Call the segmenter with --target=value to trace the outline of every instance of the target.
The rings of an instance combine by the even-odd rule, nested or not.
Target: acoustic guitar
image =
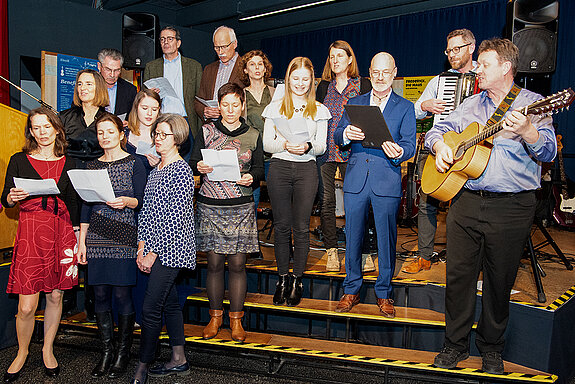
[[[454,161],[450,168],[444,173],[440,173],[435,167],[435,156],[430,154],[427,159],[423,170],[421,186],[423,192],[441,201],[447,201],[453,198],[461,189],[468,180],[478,178],[484,171],[488,163],[493,145],[488,139],[503,129],[503,120],[493,125],[484,127],[477,122],[471,123],[462,133],[448,132],[443,135],[444,142],[452,149]],[[575,99],[575,92],[569,88],[519,109],[525,115],[550,115],[560,109],[567,108]]]

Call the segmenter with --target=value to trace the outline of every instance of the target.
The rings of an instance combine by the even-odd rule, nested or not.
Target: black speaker
[[[124,58],[124,67],[130,69],[144,69],[146,64],[150,61],[155,59],[159,50],[159,35],[160,31],[159,24],[159,20],[156,15],[148,13],[125,13],[123,16],[122,41],[122,51]]]
[[[559,2],[550,0],[511,0],[508,4],[508,29],[510,38],[519,49],[519,57],[518,72],[525,73],[549,73],[555,71],[556,61]]]

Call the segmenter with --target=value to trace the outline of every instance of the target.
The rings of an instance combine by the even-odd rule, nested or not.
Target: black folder
[[[346,104],[345,109],[350,119],[352,125],[359,127],[363,131],[365,138],[362,142],[363,147],[370,148],[381,148],[382,143],[386,141],[394,141],[379,107],[375,106],[359,105],[354,105]]]

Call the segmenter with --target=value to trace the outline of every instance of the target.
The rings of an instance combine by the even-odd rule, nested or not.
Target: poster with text
[[[90,68],[97,71],[97,60],[95,59],[84,58],[73,56],[58,54],[57,57],[57,110],[60,111],[70,108],[73,102],[73,97],[76,75],[78,71],[86,68]]]

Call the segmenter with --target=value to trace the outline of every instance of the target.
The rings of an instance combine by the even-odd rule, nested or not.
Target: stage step
[[[268,311],[297,314],[314,315],[325,317],[373,321],[377,322],[394,323],[400,325],[413,325],[439,327],[445,327],[444,315],[438,312],[426,309],[416,308],[396,307],[396,317],[391,319],[384,317],[380,312],[376,304],[357,304],[350,312],[344,313],[334,312],[338,302],[325,300],[303,298],[300,304],[295,307],[289,307],[284,305],[278,306],[273,304],[273,295],[260,294],[254,293],[247,293],[243,307],[247,308]],[[206,291],[202,291],[187,297],[188,302],[205,303],[208,299]],[[229,305],[226,292],[224,304]]]
[[[203,326],[185,324],[186,341],[189,345],[206,350],[222,350],[265,357],[270,372],[281,374],[282,367],[286,364],[293,364],[297,366],[298,359],[310,360],[322,367],[327,366],[334,370],[350,368],[367,370],[387,376],[394,376],[394,372],[412,373],[416,375],[425,375],[426,381],[433,381],[435,376],[441,382],[447,380],[478,380],[484,382],[523,382],[552,383],[557,380],[557,376],[525,367],[505,361],[505,375],[493,375],[485,373],[481,370],[481,358],[473,356],[462,362],[454,369],[442,369],[431,366],[436,353],[432,352],[349,343],[279,335],[248,332],[245,343],[239,343],[232,340],[229,329],[222,329],[215,338],[208,340],[201,338]],[[95,334],[95,323],[85,323],[85,314],[81,313],[61,321],[62,328],[70,327],[75,328],[93,329]],[[43,321],[42,315],[37,315],[37,321]],[[160,338],[167,339],[167,335],[163,333]],[[137,329],[134,334],[140,334]]]
[[[314,264],[309,262],[304,273],[304,277],[311,278],[318,278],[338,281],[342,281],[346,275],[345,270],[342,266],[341,272],[329,272],[325,270],[325,265],[321,264]],[[277,275],[277,267],[275,261],[262,259],[248,259],[246,263],[246,270],[253,272],[262,272],[267,274]],[[423,279],[411,278],[406,278],[395,276],[392,280],[392,284],[396,285],[415,286],[423,286],[428,284],[432,284],[441,286],[445,286],[445,283]],[[207,261],[204,253],[198,251],[196,262],[198,267],[203,268],[207,268]],[[377,272],[368,272],[363,274],[363,280],[369,282],[374,283],[378,277]]]

